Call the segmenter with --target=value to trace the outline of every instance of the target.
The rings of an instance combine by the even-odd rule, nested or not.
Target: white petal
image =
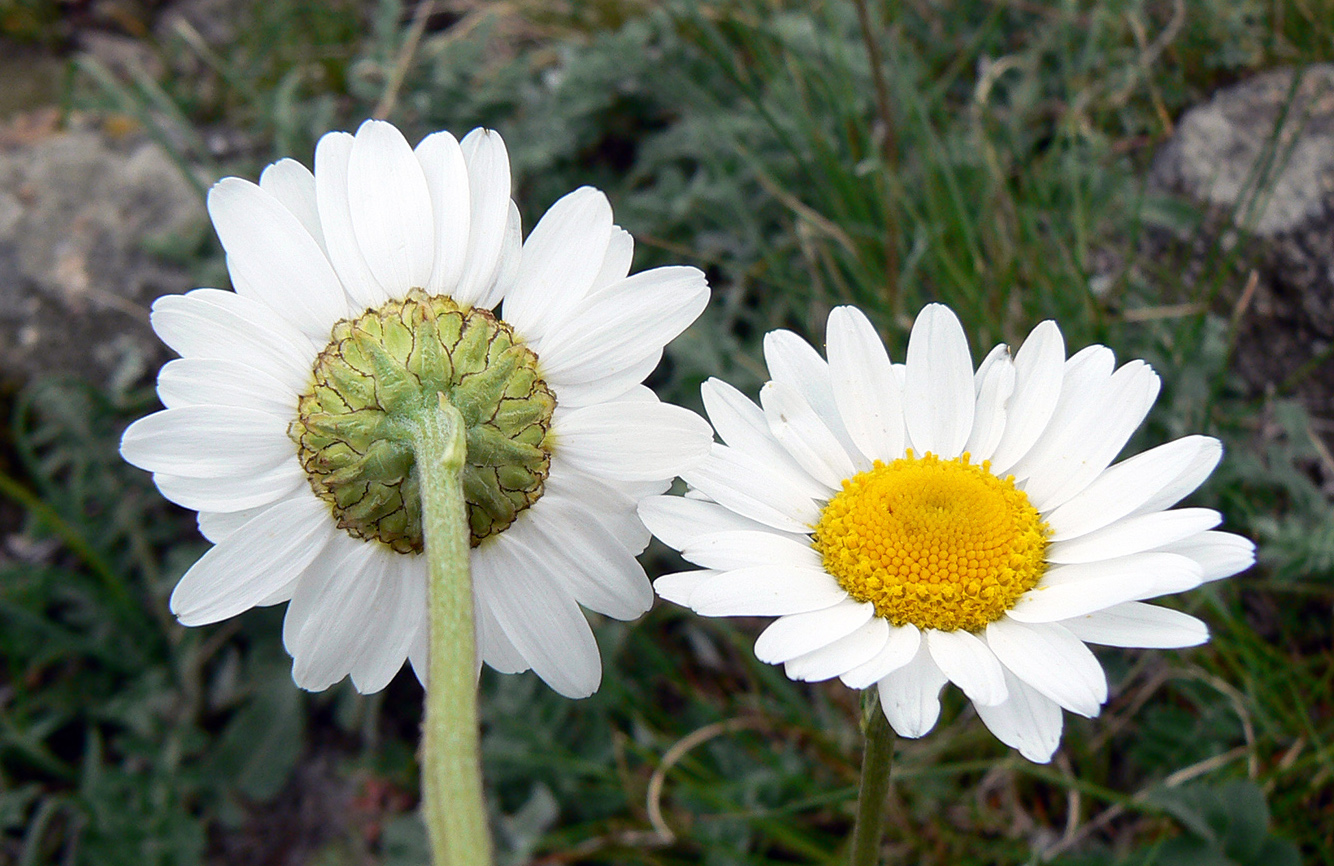
[[[742,516],[716,503],[676,496],[655,496],[641,501],[638,506],[639,516],[652,533],[668,546],[676,550],[681,550],[696,538],[716,532],[735,531],[766,531],[778,538],[809,542],[805,535],[776,532],[766,525]]]
[[[313,379],[313,366],[318,350],[311,341],[262,303],[228,292],[211,289],[198,289],[183,295],[165,295],[154,301],[151,318],[153,330],[173,350],[187,358],[235,361],[239,359],[277,378],[294,394],[305,393]]]
[[[328,256],[348,296],[352,313],[380,306],[389,296],[368,265],[358,241],[354,227],[349,189],[349,166],[355,138],[346,132],[330,132],[320,138],[315,153],[316,202]]]
[[[578,502],[600,524],[618,540],[620,544],[633,554],[641,553],[649,543],[650,533],[638,517],[635,497],[615,487],[612,482],[606,482],[563,465],[558,455],[553,455],[551,471],[545,483],[543,496],[553,502]]]
[[[626,401],[592,405],[557,414],[553,426],[557,449],[574,468],[600,478],[623,480],[648,480],[668,478],[678,475],[701,463],[709,454],[713,433],[707,422],[691,411],[671,404]]]
[[[618,226],[613,226],[606,253],[592,287],[592,293],[628,277],[633,257],[634,242],[631,234]]]
[[[661,349],[694,321],[708,303],[709,291],[703,272],[691,267],[661,267],[637,274],[581,300],[553,322],[540,317],[553,315],[553,311],[541,308],[537,313],[540,328],[512,320],[510,312],[518,296],[511,292],[503,309],[505,319],[523,334],[543,334],[536,347],[546,377],[553,385],[578,384],[619,375],[630,369],[639,372],[642,359],[659,356]]]
[[[512,288],[517,278],[522,256],[522,226],[521,217],[517,205],[511,200],[508,206],[508,214],[502,238],[498,262],[493,279],[474,302],[474,306],[493,311]]]
[[[943,674],[958,686],[977,705],[995,705],[1005,700],[1007,696],[1004,678],[1000,663],[984,642],[969,632],[961,630],[951,631],[927,629],[925,633],[926,643],[932,658]]]
[[[992,471],[1001,476],[1029,450],[1046,428],[1059,398],[1064,371],[1065,353],[1064,340],[1056,324],[1048,319],[1036,326],[1017,352],[1014,359],[1016,377],[1013,395],[1006,407],[1006,430],[992,457]]]
[[[932,660],[924,641],[914,658],[907,664],[890,673],[878,682],[878,690],[882,709],[889,723],[898,735],[908,738],[919,738],[929,732],[937,722],[940,712],[939,693],[948,680]]]
[[[362,694],[374,693],[386,688],[403,666],[410,646],[425,618],[425,577],[423,565],[417,556],[395,554],[387,565],[387,571],[379,595],[372,601],[369,621],[366,626],[367,639],[360,653],[351,666],[350,674],[355,687]]]
[[[511,176],[508,155],[502,137],[492,130],[475,129],[462,139],[461,147],[467,167],[471,204],[470,229],[468,257],[453,297],[461,303],[473,303],[488,310],[500,300],[489,296],[489,291],[497,282],[511,228]],[[517,219],[512,225],[517,231]]]
[[[576,501],[567,499],[547,503],[545,496],[505,532],[515,534],[514,540],[527,546],[579,603],[592,610],[620,620],[636,619],[652,606],[653,592],[644,570],[630,552],[598,520],[596,515]]]
[[[477,594],[492,612],[503,633],[539,677],[560,694],[573,698],[586,697],[596,691],[601,679],[601,664],[597,645],[587,621],[576,602],[548,571],[546,566],[530,550],[513,542],[508,533],[502,533],[478,551],[473,560]]]
[[[467,166],[458,142],[449,132],[441,131],[424,137],[414,150],[426,181],[433,215],[434,233],[433,267],[424,288],[432,295],[453,295],[462,273],[468,251],[472,207],[469,187]]]
[[[196,516],[197,525],[201,534],[211,543],[217,544],[234,533],[266,508],[267,504],[262,506],[231,512],[220,512],[200,511]]]
[[[307,476],[294,455],[274,468],[262,473],[229,478],[197,478],[155,473],[154,481],[165,498],[183,507],[200,511],[235,512],[268,505],[286,496],[304,485],[308,487]]]
[[[779,664],[826,646],[856,631],[874,616],[874,606],[869,603],[860,603],[849,598],[829,608],[783,616],[771,623],[760,635],[755,644],[755,656],[766,663]]]
[[[661,402],[654,390],[642,384],[639,384],[627,390],[620,398],[613,402],[624,403],[629,402],[655,404]]]
[[[834,578],[820,570],[787,566],[761,566],[724,572],[702,583],[689,598],[689,606],[703,616],[777,616],[821,610],[842,602],[847,595]]]
[[[1098,562],[1056,566],[1048,569],[1037,586],[1022,596],[1008,614],[1014,620],[1033,623],[1051,622],[1085,614],[1122,602],[1149,598],[1190,588],[1201,582],[1201,568],[1192,559],[1176,554],[1149,552]]]
[[[296,575],[287,582],[274,589],[266,596],[257,602],[255,606],[260,607],[272,606],[290,601],[302,575]],[[261,509],[253,509],[257,512]]]
[[[830,371],[827,363],[811,345],[793,332],[781,329],[766,333],[763,342],[764,357],[771,378],[793,386],[797,389],[844,446],[849,454],[860,454],[845,428],[834,397]]]
[[[1052,541],[1068,540],[1102,528],[1129,515],[1159,511],[1170,507],[1198,486],[1216,465],[1222,454],[1221,443],[1211,437],[1187,436],[1133,456],[1107,469],[1082,491],[1047,515],[1046,520],[1053,531]]]
[[[1198,437],[1204,440],[1203,446],[1193,460],[1169,480],[1165,478],[1160,479],[1161,483],[1153,486],[1154,494],[1135,508],[1130,515],[1145,514],[1170,508],[1194,491],[1207,479],[1217,465],[1222,455],[1222,446],[1217,440],[1207,437]],[[1197,437],[1184,437],[1192,440]]]
[[[122,436],[121,454],[127,462],[149,471],[193,477],[231,477],[264,473],[294,455],[296,446],[286,435],[286,419],[257,410],[220,406],[188,406],[153,413],[131,424]]]
[[[661,495],[671,488],[673,483],[673,479],[654,479],[643,481],[631,481],[595,479],[609,487],[630,498],[637,501],[647,497]],[[558,457],[553,457],[553,465],[557,462]]]
[[[1218,525],[1223,517],[1212,509],[1186,508],[1126,518],[1104,528],[1068,541],[1055,542],[1049,545],[1046,552],[1047,561],[1054,563],[1081,563],[1098,561],[1150,550],[1190,537]]]
[[[495,618],[488,605],[475,593],[475,615],[477,619],[479,635],[477,643],[480,659],[500,673],[513,674],[529,670],[530,666],[513,644]]]
[[[1201,580],[1206,582],[1217,580],[1234,575],[1252,566],[1255,561],[1255,545],[1251,540],[1231,533],[1215,531],[1206,531],[1192,537],[1165,545],[1159,549],[1163,552],[1177,554],[1187,557],[1199,565],[1202,571]]]
[[[731,385],[716,378],[710,378],[701,385],[701,396],[710,420],[721,439],[730,447],[770,465],[785,470],[783,475],[803,488],[804,493],[812,498],[826,498],[830,489],[811,478],[786,449],[775,439],[763,410]]]
[[[327,505],[311,493],[282,500],[256,517],[223,543],[213,547],[187,571],[173,591],[170,602],[172,611],[184,625],[202,625],[226,619],[252,607],[305,568],[336,532]]]
[[[296,216],[302,225],[323,250],[324,246],[324,236],[319,220],[315,178],[312,172],[294,159],[282,159],[265,168],[259,179],[259,186],[271,195]]]
[[[1048,425],[1028,452],[1006,471],[1021,481],[1030,477],[1058,452],[1064,439],[1069,439],[1071,426],[1087,422],[1087,416],[1094,413],[1106,415],[1108,390],[1115,367],[1114,353],[1105,346],[1092,345],[1074,354],[1065,362],[1060,394]]]
[[[795,387],[779,381],[771,381],[762,388],[760,395],[761,402],[770,430],[774,437],[812,477],[832,490],[837,490],[844,479],[851,478],[857,471],[851,459],[838,440]]]
[[[1063,724],[1062,712],[1059,705],[1013,675],[1008,671],[1004,671],[1009,698],[996,706],[975,705],[978,715],[995,736],[1003,743],[1018,750],[1023,757],[1036,763],[1048,763],[1059,745]]]
[[[524,244],[518,274],[502,308],[503,318],[530,339],[544,335],[567,319],[589,293],[600,270],[610,242],[613,224],[610,204],[600,190],[585,186],[566,195],[554,203],[533,229]],[[544,364],[551,364],[544,353]]]
[[[662,360],[663,351],[659,348],[620,368],[611,374],[582,383],[557,383],[548,378],[547,383],[555,392],[558,404],[569,409],[603,402],[612,402],[622,400],[625,394],[639,384],[653,372]]]
[[[351,554],[362,550],[362,546],[354,545],[355,540],[341,532],[330,533],[328,541],[305,569],[297,573],[296,582],[285,613],[282,630],[283,645],[290,655],[294,655],[298,646],[298,637],[312,609],[312,603],[324,589],[337,565]]]
[[[919,456],[929,452],[946,459],[960,456],[974,426],[975,394],[972,364],[966,336],[958,319],[948,308],[940,304],[931,304],[922,309],[914,323],[907,348],[906,377],[903,399],[905,422],[909,441]]]
[[[1138,559],[1140,568],[1152,575],[1152,584],[1147,591],[1130,600],[1142,600],[1168,594],[1176,593],[1195,588],[1203,582],[1200,564],[1189,557],[1160,551],[1148,551],[1143,553],[1102,561],[1111,571],[1128,566],[1120,565]],[[1077,583],[1086,579],[1092,573],[1081,569],[1097,568],[1097,563],[1052,566],[1046,579],[1053,583]]]
[[[987,643],[1000,661],[1016,676],[1064,708],[1090,718],[1096,716],[1107,697],[1107,683],[1105,674],[1093,653],[1068,630],[1057,624],[1030,625],[1004,617],[989,624],[985,633]]]
[[[698,570],[665,574],[653,581],[653,586],[658,595],[667,601],[683,606],[689,606],[689,599],[692,593],[706,581],[719,573],[713,570]]]
[[[157,387],[159,398],[167,408],[207,404],[250,408],[281,416],[296,418],[298,396],[273,377],[255,368],[238,362],[213,359],[183,358],[170,361],[159,371]]]
[[[1176,648],[1194,646],[1207,642],[1209,638],[1208,627],[1200,620],[1183,612],[1141,602],[1128,602],[1059,623],[1081,640],[1089,643],[1122,647],[1157,648]]]
[[[826,338],[833,397],[852,441],[869,458],[889,461],[903,455],[905,442],[902,396],[885,347],[870,320],[856,307],[844,306],[833,309],[828,316]]]
[[[1055,418],[1075,412],[1075,408],[1087,392],[1106,384],[1116,370],[1115,353],[1108,347],[1098,344],[1091,344],[1076,352],[1066,360],[1062,386],[1062,393],[1053,416]]]
[[[842,674],[840,678],[849,688],[860,689],[867,688],[912,661],[919,649],[921,642],[921,634],[917,627],[909,624],[899,627],[890,626],[885,644],[877,654],[866,662]]]
[[[1061,429],[1056,436],[1038,443],[1030,453],[1040,453],[1023,488],[1040,512],[1050,511],[1083,490],[1106,469],[1144,419],[1159,393],[1160,379],[1149,366],[1140,361],[1132,361],[1119,369],[1112,377],[1096,405],[1086,403],[1080,416]]]
[[[323,690],[344,678],[372,635],[368,633],[368,612],[379,594],[394,553],[345,536],[346,540],[338,542],[347,552],[335,562],[321,568],[327,570],[323,581],[302,580],[291,606],[305,608],[307,612],[291,649],[294,660],[293,679],[299,687],[313,691]],[[314,595],[307,603],[297,601],[305,590]]]
[[[311,338],[327,342],[332,325],[349,314],[341,283],[319,244],[296,216],[260,186],[232,176],[217,183],[208,194],[208,211],[228,257],[229,267],[243,276],[237,283],[238,292],[244,295],[254,290],[253,299],[262,302]]]
[[[435,232],[431,197],[422,167],[409,144],[394,126],[383,121],[367,120],[358,128],[348,163],[348,192],[354,233],[367,265],[390,298],[403,298],[409,289],[425,287],[431,276],[434,262]]]
[[[723,506],[750,519],[786,532],[807,533],[819,521],[820,509],[804,491],[810,485],[790,480],[790,473],[782,473],[750,455],[728,447],[715,445],[706,459],[698,466],[681,474],[686,482]]]
[[[1006,344],[998,344],[981,364],[975,376],[976,404],[973,427],[964,450],[970,454],[971,463],[979,464],[990,459],[1006,428],[1006,406],[1014,391],[1016,372]]]
[[[785,662],[785,673],[793,680],[815,682],[827,680],[842,675],[876,657],[885,645],[890,627],[887,621],[879,617],[873,617],[855,631],[825,646]]]
[[[256,302],[269,309],[269,311],[289,322],[296,328],[299,324],[280,314],[265,302],[264,271],[246,270],[245,266],[237,262],[231,254],[225,254],[224,259],[232,289],[234,294]],[[306,339],[311,340],[311,336],[303,335]]]
[[[724,570],[759,565],[793,565],[812,568],[822,568],[822,556],[810,546],[809,540],[797,541],[773,532],[762,531],[720,531],[697,536],[681,548],[681,554],[686,560],[702,567]]]
[[[423,620],[416,633],[409,648],[408,659],[412,669],[423,689],[428,688],[429,678],[429,624]],[[480,606],[475,603],[475,610],[481,610]]]

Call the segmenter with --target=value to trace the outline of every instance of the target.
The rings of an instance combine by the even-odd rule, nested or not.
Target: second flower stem
[[[422,506],[422,527],[428,567],[428,668],[423,745],[423,801],[433,866],[488,866],[492,860],[483,794],[478,737],[476,661],[473,600],[469,569],[470,535],[461,477],[467,452],[463,417],[441,394],[438,411],[424,411],[412,431]]]
[[[867,690],[863,713],[865,737],[857,811],[852,840],[850,862],[851,866],[878,866],[888,797],[895,742],[894,735],[880,706],[876,690]]]

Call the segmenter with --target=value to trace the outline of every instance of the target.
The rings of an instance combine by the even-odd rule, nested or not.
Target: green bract
[[[460,411],[466,425],[467,461],[463,476],[473,546],[505,528],[541,496],[550,465],[550,427],[556,399],[538,373],[536,354],[519,340],[510,326],[485,310],[461,307],[451,299],[414,290],[408,296],[334,325],[330,342],[315,361],[312,389],[300,398],[298,417],[288,429],[316,494],[330,503],[340,528],[357,538],[375,539],[402,553],[422,550],[421,509],[410,430],[422,411],[434,411],[441,393]]]

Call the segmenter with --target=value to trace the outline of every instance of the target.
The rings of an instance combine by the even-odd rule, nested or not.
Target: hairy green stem
[[[442,393],[438,411],[426,411],[411,431],[421,492],[424,545],[429,567],[428,586],[429,657],[423,742],[423,801],[433,866],[489,866],[491,856],[482,785],[478,741],[476,663],[473,601],[469,570],[470,538],[462,481],[466,450],[463,419]]]
[[[865,738],[858,803],[850,857],[850,866],[878,866],[894,752],[894,735],[879,704],[877,692],[872,689],[866,691],[867,698],[864,702],[863,723]]]

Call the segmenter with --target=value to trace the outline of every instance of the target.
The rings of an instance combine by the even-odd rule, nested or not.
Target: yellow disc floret
[[[912,624],[922,628],[977,631],[996,620],[1038,582],[1044,569],[1047,528],[1025,493],[1014,486],[1012,479],[993,476],[988,463],[970,464],[968,453],[955,460],[942,460],[929,453],[919,459],[911,453],[887,465],[877,460],[872,469],[843,481],[842,488],[823,509],[813,540],[826,568],[855,600],[874,603],[877,614],[897,625]]]

